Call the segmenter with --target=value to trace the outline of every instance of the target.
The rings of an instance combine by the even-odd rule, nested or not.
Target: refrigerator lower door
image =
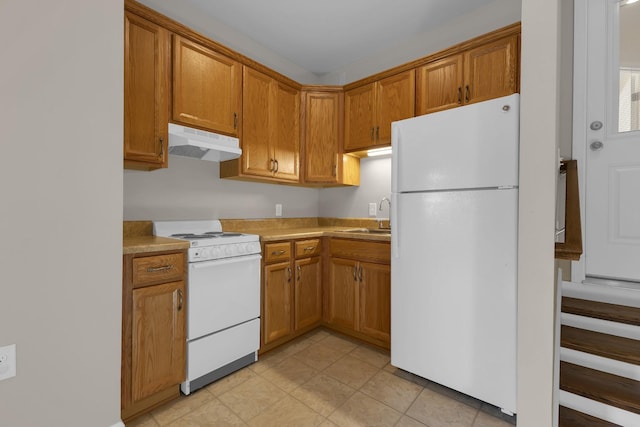
[[[486,190],[394,194],[396,228],[392,236],[391,364],[395,366],[484,401],[515,414],[516,409],[517,211],[518,189]]]

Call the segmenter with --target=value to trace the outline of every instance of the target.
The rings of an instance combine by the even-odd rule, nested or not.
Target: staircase
[[[564,282],[562,288],[561,320],[560,333],[559,427],[640,426],[640,291],[599,285],[587,285]]]

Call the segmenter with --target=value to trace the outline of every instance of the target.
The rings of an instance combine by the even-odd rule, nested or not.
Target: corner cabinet
[[[330,238],[329,243],[329,275],[324,304],[324,320],[329,327],[386,348],[390,348],[390,243],[363,241],[348,239]]]
[[[170,35],[168,31],[160,26],[129,12],[125,12],[124,37],[124,167],[130,169],[150,170],[167,167],[167,159],[169,100]]]
[[[172,120],[176,122],[194,126],[220,133],[237,137],[240,123],[241,99],[241,87],[242,75],[241,64],[208,48],[177,35],[173,35],[173,99]]]
[[[359,178],[360,162],[358,158],[343,153],[343,104],[344,96],[341,88],[334,88],[330,90],[302,90],[302,109],[301,113],[303,130],[302,145],[302,159],[303,183],[308,184],[335,185],[359,185]]]
[[[363,86],[352,89],[345,92],[345,135],[344,148],[346,152],[391,145],[391,123],[398,120],[413,117],[415,109],[415,73],[412,69]]]
[[[127,422],[180,395],[179,384],[185,380],[186,358],[186,260],[185,251],[172,251],[161,253],[146,253],[125,255],[123,261],[123,316],[122,341],[121,418]]]
[[[240,159],[223,162],[220,168],[220,178],[261,178],[266,181],[293,183],[299,183],[300,129],[300,91],[276,80],[265,74],[245,66],[243,70],[243,123],[241,141],[242,154]]]
[[[500,39],[481,43],[460,53],[454,54],[422,66],[417,69],[417,90],[416,115],[420,115],[496,98],[518,92],[519,88],[519,35],[515,34]]]
[[[261,323],[262,329],[261,351],[267,351],[317,326],[322,321],[322,277],[321,248],[320,239],[302,240],[265,243],[263,253],[263,271],[262,302]]]

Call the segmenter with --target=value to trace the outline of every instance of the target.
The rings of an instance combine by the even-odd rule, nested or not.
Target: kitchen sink
[[[339,230],[339,232],[356,233],[361,233],[380,234],[391,234],[391,230],[389,229],[366,228],[365,228],[355,228],[351,229]]]

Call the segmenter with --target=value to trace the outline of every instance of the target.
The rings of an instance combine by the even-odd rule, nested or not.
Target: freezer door
[[[397,227],[392,235],[392,261],[391,364],[509,411],[516,413],[516,387],[517,189],[400,194],[395,196]]]
[[[417,117],[392,123],[392,192],[400,192],[518,186],[519,124],[519,94],[514,94],[509,96]]]

